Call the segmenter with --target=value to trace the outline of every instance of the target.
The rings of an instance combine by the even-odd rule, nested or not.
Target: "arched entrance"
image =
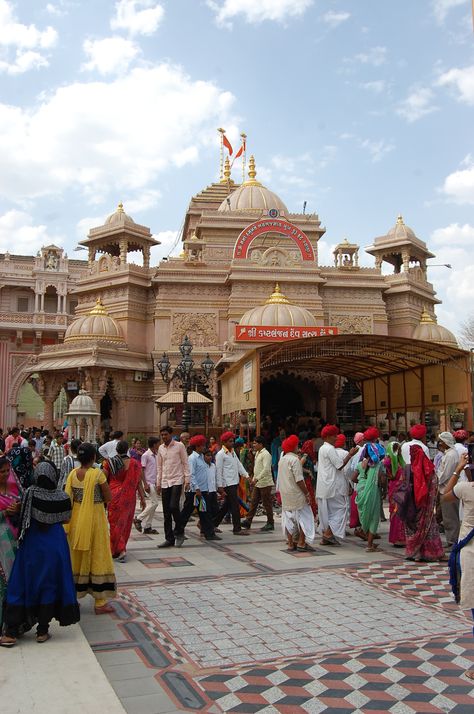
[[[261,386],[261,406],[262,414],[270,417],[274,420],[278,420],[288,415],[295,415],[303,411],[307,411],[305,407],[305,398],[303,384],[292,376],[287,374],[283,374],[263,382]]]

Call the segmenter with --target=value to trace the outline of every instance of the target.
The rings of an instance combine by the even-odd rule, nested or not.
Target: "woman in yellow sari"
[[[111,499],[111,493],[104,473],[94,466],[96,451],[92,444],[84,443],[78,447],[77,456],[81,466],[71,471],[67,479],[65,490],[71,498],[73,508],[70,522],[65,528],[68,535],[73,574],[78,598],[84,597],[88,592],[95,600],[95,614],[115,612],[113,608],[107,604],[108,600],[116,596],[116,585],[105,506]]]

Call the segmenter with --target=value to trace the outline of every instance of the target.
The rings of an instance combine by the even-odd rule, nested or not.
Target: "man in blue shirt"
[[[176,543],[180,547],[184,540],[184,529],[195,507],[197,508],[201,530],[206,540],[222,540],[215,533],[211,513],[211,504],[208,491],[209,485],[209,468],[203,454],[207,445],[206,437],[202,435],[196,435],[191,438],[188,445],[194,451],[188,456],[190,476],[190,486],[186,496],[184,505],[180,515],[180,527],[175,529]]]

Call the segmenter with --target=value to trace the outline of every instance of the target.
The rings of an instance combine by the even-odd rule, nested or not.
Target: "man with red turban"
[[[283,454],[279,462],[277,488],[280,494],[282,503],[282,529],[287,538],[289,550],[312,551],[313,549],[306,541],[313,542],[315,538],[315,526],[313,513],[309,504],[310,497],[305,483],[302,464],[297,455],[299,440],[296,435],[292,435],[283,440],[282,445]]]
[[[240,506],[238,496],[238,487],[241,476],[249,479],[249,476],[234,450],[234,442],[235,436],[232,432],[228,431],[221,435],[221,442],[222,448],[216,455],[216,476],[218,491],[226,496],[223,504],[214,518],[214,527],[217,528],[230,508],[232,517],[233,531],[234,535],[248,535],[248,532],[242,529],[240,517]]]
[[[427,430],[425,425],[420,423],[421,424],[416,424],[411,427],[409,432],[411,439],[403,444],[401,448],[401,454],[405,464],[411,464],[410,448],[414,445],[420,446],[429,459],[429,450],[426,444],[426,438]]]
[[[336,538],[345,539],[348,508],[349,485],[343,470],[357,451],[354,447],[343,457],[334,446],[340,430],[334,425],[326,425],[320,433],[324,441],[318,452],[318,473],[316,487],[316,496],[318,501],[319,529],[322,537],[321,545],[340,545]]]

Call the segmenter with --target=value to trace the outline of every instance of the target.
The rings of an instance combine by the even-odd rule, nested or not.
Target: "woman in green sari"
[[[3,456],[0,460],[0,635],[3,622],[3,606],[6,595],[7,584],[16,554],[18,532],[17,523],[20,507],[19,489],[14,476],[10,474],[10,462]]]
[[[380,520],[381,500],[379,484],[385,473],[383,462],[385,451],[384,447],[378,443],[379,433],[378,428],[372,427],[364,432],[365,445],[361,453],[360,460],[357,467],[358,477],[358,487],[356,500],[362,532],[367,538],[367,552],[375,552],[377,548],[374,538],[376,537]]]

